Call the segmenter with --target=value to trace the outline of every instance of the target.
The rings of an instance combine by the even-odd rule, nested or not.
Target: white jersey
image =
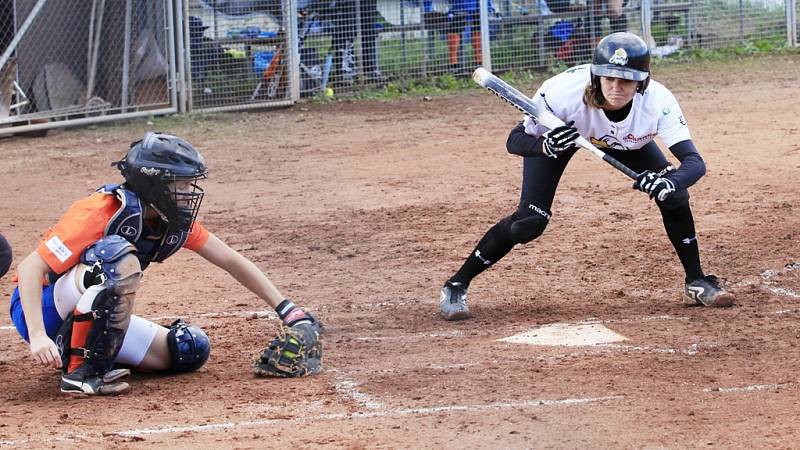
[[[688,127],[675,97],[665,86],[651,79],[644,94],[635,93],[630,113],[622,122],[613,122],[607,118],[603,110],[586,105],[583,101],[583,95],[586,87],[590,80],[590,64],[569,68],[564,72],[549,79],[542,84],[532,99],[541,108],[546,108],[565,122],[572,121],[580,134],[588,139],[599,149],[608,148],[627,150],[636,150],[651,142],[657,135],[668,148],[679,142],[691,139]],[[526,133],[539,137],[549,129],[526,118],[525,127]]]

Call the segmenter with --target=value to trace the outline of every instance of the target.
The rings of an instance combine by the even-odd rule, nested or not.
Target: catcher
[[[320,323],[281,294],[261,270],[206,229],[196,218],[204,193],[199,183],[208,176],[204,159],[194,147],[181,138],[161,133],[147,133],[144,138],[133,143],[123,159],[114,163],[124,178],[124,183],[104,185],[93,194],[74,203],[56,225],[46,232],[39,246],[18,264],[18,285],[12,294],[10,311],[12,320],[21,337],[29,343],[31,353],[38,364],[62,369],[61,392],[95,395],[115,395],[129,391],[129,384],[120,380],[131,373],[129,368],[150,372],[181,373],[197,370],[207,361],[211,348],[208,337],[200,328],[177,320],[167,328],[132,314],[134,300],[144,270],[153,262],[162,262],[183,247],[192,250],[213,264],[225,270],[244,286],[274,307],[283,323],[283,332],[259,355],[254,367],[255,374],[294,377],[318,373],[321,369]]]

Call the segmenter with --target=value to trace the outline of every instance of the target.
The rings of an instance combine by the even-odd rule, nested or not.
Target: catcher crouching
[[[127,392],[130,387],[123,379],[133,370],[161,373],[187,373],[201,368],[210,357],[211,345],[205,331],[180,319],[167,326],[161,326],[131,313],[143,272],[152,263],[161,263],[182,248],[188,248],[222,269],[274,308],[282,321],[282,331],[257,358],[253,371],[258,375],[296,377],[318,373],[322,370],[321,323],[282,295],[263,272],[248,258],[228,246],[196,220],[204,192],[200,185],[208,173],[204,158],[192,145],[179,137],[160,133],[147,133],[144,138],[133,143],[122,160],[113,163],[121,172],[124,183],[104,185],[91,195],[74,203],[56,224],[46,232],[40,244],[18,265],[17,286],[11,297],[11,318],[21,337],[29,343],[32,356],[38,364],[62,369],[60,388],[65,394],[114,395]]]

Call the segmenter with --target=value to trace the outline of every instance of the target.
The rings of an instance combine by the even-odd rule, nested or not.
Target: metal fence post
[[[797,19],[796,10],[797,12],[796,0],[785,0],[786,13],[787,35],[787,41],[790,46],[798,46],[797,25]]]
[[[124,113],[128,112],[130,68],[130,54],[132,27],[131,21],[132,11],[132,5],[131,0],[126,0],[125,6],[124,27],[124,31],[122,64],[121,101],[121,111]]]
[[[298,24],[297,15],[298,17],[297,0],[288,0],[287,4],[288,8],[287,14],[288,18],[288,24],[287,31],[290,41],[291,55],[288,62],[289,66],[290,81],[289,85],[290,95],[290,99],[295,102],[300,99],[300,58],[299,47]]]
[[[640,10],[641,18],[641,28],[642,36],[649,46],[653,47],[656,44],[652,36],[652,30],[651,26],[652,20],[652,8],[651,6],[652,0],[641,0]]]
[[[482,48],[481,56],[482,62],[481,60],[482,67],[490,71],[492,70],[490,41],[488,0],[480,0],[479,6],[480,8],[480,14],[481,50]]]
[[[4,67],[11,55],[15,50],[22,38],[28,30],[31,24],[47,1],[48,0],[39,0],[17,32],[6,50],[0,57],[0,71]]]
[[[170,91],[170,97],[171,103],[177,107],[180,114],[186,112],[185,101],[185,83],[183,78],[184,72],[183,59],[183,42],[184,36],[182,22],[182,14],[176,12],[172,1],[166,1],[167,22],[167,26],[170,31],[167,41],[168,57],[168,83]]]

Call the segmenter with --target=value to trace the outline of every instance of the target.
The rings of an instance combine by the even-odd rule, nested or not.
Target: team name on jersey
[[[63,242],[58,236],[53,236],[45,242],[46,246],[59,261],[63,263],[72,256],[72,252]]]
[[[634,134],[630,133],[623,138],[623,141],[632,143],[643,142],[641,141],[648,142],[657,136],[657,132],[652,132],[637,138]]]

